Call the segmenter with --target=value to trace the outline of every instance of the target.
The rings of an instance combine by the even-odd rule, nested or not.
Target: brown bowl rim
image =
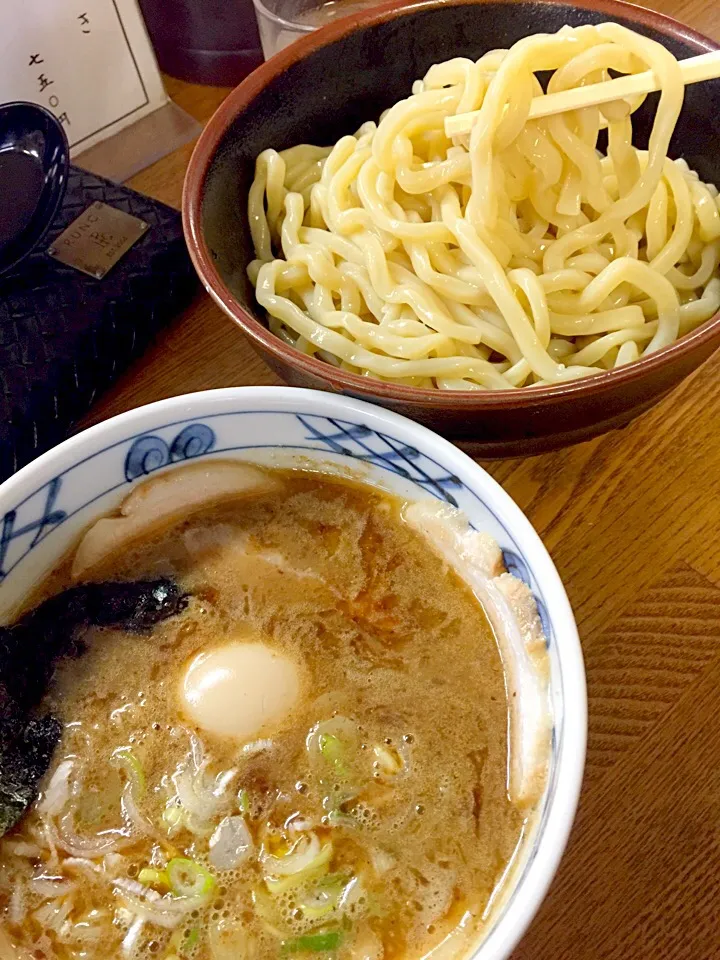
[[[528,388],[479,391],[447,391],[407,386],[368,378],[348,372],[295,350],[273,334],[236,299],[217,270],[202,230],[202,208],[206,177],[213,159],[231,123],[268,83],[315,50],[333,43],[357,29],[386,22],[424,10],[468,4],[481,5],[488,3],[522,3],[528,0],[393,0],[388,3],[349,15],[299,39],[257,68],[229,94],[207,123],[193,151],[185,176],[182,199],[183,230],[192,261],[206,289],[220,307],[260,348],[268,351],[290,366],[351,393],[429,407],[461,406],[474,408],[499,406],[534,407],[541,401],[559,401],[604,392],[642,378],[712,342],[720,331],[720,311],[695,330],[668,346],[623,367],[561,384]],[[572,6],[643,24],[673,38],[686,41],[700,50],[710,51],[720,49],[714,41],[670,16],[621,0],[532,0],[547,6]]]

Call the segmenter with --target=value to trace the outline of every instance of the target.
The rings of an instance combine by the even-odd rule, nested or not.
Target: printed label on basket
[[[89,207],[58,236],[47,251],[50,256],[97,279],[102,279],[149,228],[149,224],[135,216],[97,200]]]

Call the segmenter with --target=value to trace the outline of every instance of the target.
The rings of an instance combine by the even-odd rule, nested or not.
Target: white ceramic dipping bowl
[[[535,826],[521,846],[488,930],[457,960],[506,960],[539,907],[560,860],[576,810],[584,763],[587,720],[584,668],[577,631],[567,596],[550,557],[527,519],[500,486],[465,454],[424,427],[387,410],[342,396],[286,387],[249,387],[223,389],[176,397],[133,410],[88,429],[45,454],[0,485],[0,622],[6,622],[35,584],[48,574],[90,524],[115,509],[134,485],[156,471],[177,469],[191,460],[222,458],[354,476],[411,500],[435,497],[458,506],[476,529],[489,532],[502,548],[508,570],[528,583],[536,599],[546,633],[551,667],[550,687],[553,716],[552,751],[548,781]]]

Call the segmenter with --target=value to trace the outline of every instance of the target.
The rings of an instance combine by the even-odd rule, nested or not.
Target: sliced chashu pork
[[[550,751],[551,711],[549,696],[549,661],[544,634],[534,599],[527,585],[506,571],[499,545],[488,534],[474,531],[461,511],[437,502],[420,502],[405,506],[403,516],[409,526],[426,539],[429,544],[470,587],[484,609],[495,634],[504,664],[509,701],[511,734],[510,739],[509,790],[511,798],[520,805],[531,805],[541,796],[545,785]]]
[[[86,577],[115,552],[141,537],[182,517],[188,516],[207,505],[237,498],[257,496],[281,489],[281,481],[258,468],[248,464],[221,461],[213,463],[200,463],[169,471],[137,486],[121,504],[118,516],[100,519],[88,530],[77,548],[72,567],[72,578],[77,579]]]

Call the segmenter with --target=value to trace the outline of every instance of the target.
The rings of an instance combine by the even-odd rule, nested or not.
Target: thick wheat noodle
[[[431,67],[406,99],[329,148],[302,144],[283,151],[265,150],[259,157],[247,205],[256,258],[247,268],[259,303],[268,313],[271,331],[298,349],[355,373],[414,386],[445,389],[500,389],[562,382],[620,366],[669,345],[720,310],[720,209],[716,187],[702,183],[684,160],[666,156],[685,90],[677,61],[664,47],[617,24],[609,23],[526,37],[507,51],[489,51],[476,62],[459,57]],[[550,70],[549,93],[605,80],[615,73],[639,73],[650,69],[663,81],[647,151],[632,145],[632,114],[643,98],[528,121],[530,103],[542,90],[536,72]],[[448,140],[443,129],[446,116],[480,110],[470,136]],[[607,128],[607,154],[597,151],[599,133]]]

